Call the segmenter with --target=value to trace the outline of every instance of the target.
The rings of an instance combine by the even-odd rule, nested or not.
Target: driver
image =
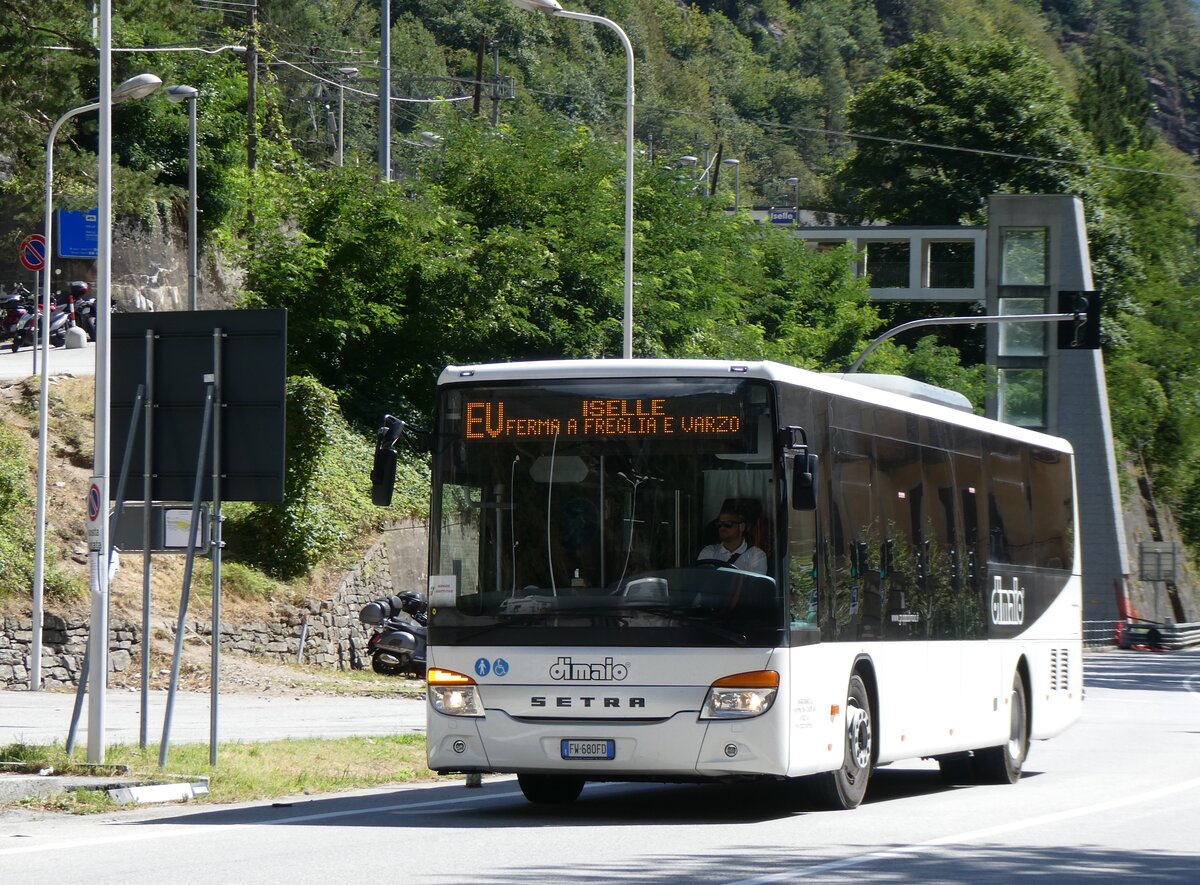
[[[759,548],[751,545],[745,540],[745,520],[740,514],[722,510],[718,518],[717,525],[719,542],[703,548],[697,556],[697,561],[714,560],[722,562],[727,566],[751,572],[765,574],[767,569],[767,558],[765,552]]]

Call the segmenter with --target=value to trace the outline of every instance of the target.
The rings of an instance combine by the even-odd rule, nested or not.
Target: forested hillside
[[[981,221],[989,192],[1074,192],[1084,197],[1098,285],[1106,291],[1105,343],[1115,431],[1124,450],[1146,459],[1159,494],[1175,505],[1193,542],[1200,541],[1199,269],[1196,260],[1200,137],[1200,28],[1189,0],[707,0],[587,0],[586,9],[621,24],[633,44],[636,68],[635,354],[768,357],[823,369],[843,365],[898,314],[871,303],[846,254],[807,252],[786,235],[732,213],[735,167],[740,205],[790,205],[899,224]],[[115,52],[114,82],[141,70],[199,87],[201,225],[205,243],[246,269],[246,303],[289,307],[292,372],[310,375],[335,393],[349,420],[367,430],[383,408],[420,418],[429,409],[433,379],[447,361],[613,354],[620,353],[625,58],[610,30],[521,10],[506,0],[391,0],[392,183],[377,180],[379,7],[359,0],[261,0],[253,17],[244,3],[129,0],[114,4],[114,34]],[[15,256],[20,233],[40,223],[45,135],[57,115],[94,97],[95,54],[84,0],[0,0],[0,256]],[[116,107],[114,204],[122,215],[152,226],[180,216],[186,183],[187,115],[156,97]],[[968,338],[933,337],[881,348],[870,367],[957,387],[980,403],[989,381]],[[86,116],[62,132],[56,155],[57,206],[93,206],[95,121]],[[247,114],[251,61],[257,78],[254,126]],[[0,280],[21,278],[14,260]]]

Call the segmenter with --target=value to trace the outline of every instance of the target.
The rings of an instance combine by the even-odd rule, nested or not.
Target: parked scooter
[[[40,344],[42,319],[40,303],[36,309],[31,309],[19,319],[13,337],[11,348],[14,353],[22,346]],[[52,301],[49,321],[49,342],[52,346],[61,347],[65,345],[67,331],[74,326],[68,305],[56,306]]]
[[[428,620],[428,604],[419,594],[409,591],[399,595],[382,598],[368,604],[361,610],[359,618],[362,623],[376,627],[368,642],[367,651],[371,658],[374,672],[384,675],[397,675],[408,672],[418,677],[424,677],[426,666],[426,632]]]
[[[20,323],[22,317],[32,310],[34,305],[34,296],[22,285],[18,284],[14,291],[0,299],[0,340],[4,340],[14,336]]]

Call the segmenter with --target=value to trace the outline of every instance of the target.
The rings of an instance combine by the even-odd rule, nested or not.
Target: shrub
[[[360,537],[380,529],[388,522],[425,512],[428,488],[427,466],[421,461],[399,465],[396,497],[391,508],[378,508],[370,502],[369,474],[373,458],[373,442],[354,431],[344,420],[334,393],[309,376],[290,378],[287,387],[287,465],[283,503],[228,505],[224,533],[228,557],[282,580],[290,580],[352,548]]]

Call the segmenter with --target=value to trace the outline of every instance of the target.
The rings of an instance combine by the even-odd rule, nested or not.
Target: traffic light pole
[[[901,333],[915,328],[939,325],[962,325],[1008,323],[1015,322],[1032,323],[1036,322],[1047,323],[1051,322],[1072,321],[1079,327],[1086,319],[1085,311],[1081,310],[1070,313],[1009,315],[1001,316],[977,316],[930,318],[911,321],[892,328],[873,340],[846,370],[845,374],[856,373],[868,356],[885,341]]]

